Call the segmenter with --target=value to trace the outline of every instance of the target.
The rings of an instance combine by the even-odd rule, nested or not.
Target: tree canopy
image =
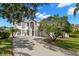
[[[41,5],[43,4],[35,3],[3,3],[1,4],[0,5],[0,17],[5,18],[3,19],[7,19],[8,22],[12,23],[13,26],[16,24],[14,23],[19,23],[24,21],[26,19],[24,18],[31,19],[33,20],[35,17],[35,13],[39,10],[36,8],[40,5]],[[12,31],[12,35],[13,37],[13,32],[15,28],[13,27],[11,28],[13,29]]]
[[[1,4],[0,5],[0,17],[8,19],[6,20],[9,21],[9,22],[14,24],[15,22],[18,23],[24,21],[25,16],[27,18],[31,18],[31,19],[35,18],[35,14],[37,11],[37,7],[42,4],[34,3],[25,3],[27,4],[23,3],[5,3],[7,4],[3,3]]]
[[[53,31],[54,35],[56,35],[56,37],[60,35],[61,35],[62,32],[70,33],[72,30],[72,26],[68,21],[68,17],[67,16],[63,16],[61,17],[58,15],[53,15],[55,16],[51,16],[47,18],[42,20],[40,23],[39,29],[40,28],[41,29],[42,27],[42,30],[46,30],[48,34],[52,33]]]

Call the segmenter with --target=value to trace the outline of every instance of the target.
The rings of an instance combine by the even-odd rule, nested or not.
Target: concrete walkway
[[[14,47],[13,51],[15,56],[67,56],[71,55],[69,56],[73,55],[71,56],[76,55],[74,53],[63,49],[55,46],[53,45],[48,44],[42,41],[42,38],[38,37],[24,37],[26,38],[22,37],[24,38],[20,38],[16,37],[18,38],[14,38],[13,43],[13,47]]]

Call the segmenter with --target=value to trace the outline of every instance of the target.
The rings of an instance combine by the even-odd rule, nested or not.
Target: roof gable
[[[29,19],[25,19],[24,22],[37,22],[37,21]]]

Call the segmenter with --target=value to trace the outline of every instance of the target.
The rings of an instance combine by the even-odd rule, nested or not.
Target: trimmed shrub
[[[74,38],[78,38],[79,36],[79,34],[70,34],[69,36]]]
[[[2,39],[9,38],[10,34],[9,32],[0,32],[0,38]]]
[[[79,34],[79,30],[76,30],[71,33],[75,34]]]

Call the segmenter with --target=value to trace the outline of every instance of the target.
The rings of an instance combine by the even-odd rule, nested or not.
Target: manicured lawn
[[[6,39],[0,39],[0,56],[12,56],[12,39],[10,38]]]
[[[74,52],[79,52],[79,38],[65,38],[67,39],[58,40],[54,42],[52,42],[52,44],[60,47],[65,49],[70,50]]]

